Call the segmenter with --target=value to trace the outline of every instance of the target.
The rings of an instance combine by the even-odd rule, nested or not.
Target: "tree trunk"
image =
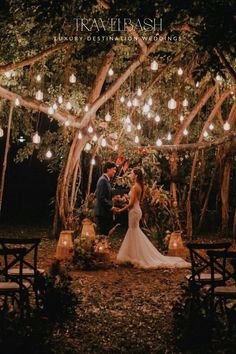
[[[230,182],[231,166],[231,162],[229,158],[227,158],[224,166],[222,182],[221,187],[221,192],[222,212],[222,225],[221,229],[222,235],[227,236],[228,236],[229,210],[229,192]]]

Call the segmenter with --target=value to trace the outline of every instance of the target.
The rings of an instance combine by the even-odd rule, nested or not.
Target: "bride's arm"
[[[134,186],[131,191],[130,200],[129,198],[129,203],[124,207],[118,210],[117,212],[122,212],[132,207],[133,207],[135,201],[137,197],[137,191],[135,186]]]

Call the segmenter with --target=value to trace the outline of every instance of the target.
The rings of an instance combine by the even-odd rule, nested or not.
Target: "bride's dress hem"
[[[191,266],[191,264],[187,262],[183,259],[182,262],[179,261],[175,263],[169,264],[171,263],[165,263],[165,262],[154,265],[148,265],[144,264],[141,262],[132,258],[127,257],[125,258],[121,259],[123,260],[117,258],[116,263],[116,264],[120,266],[130,264],[135,268],[140,269],[147,269],[145,270],[151,269],[149,270],[156,269],[189,269]]]

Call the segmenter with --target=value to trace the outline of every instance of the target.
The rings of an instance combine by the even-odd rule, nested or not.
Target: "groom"
[[[95,215],[97,223],[99,228],[99,232],[104,235],[108,235],[109,231],[112,227],[113,219],[113,212],[117,209],[113,207],[112,198],[112,190],[110,180],[115,175],[116,171],[116,164],[113,162],[106,162],[103,169],[103,174],[98,180],[95,194],[96,196]]]

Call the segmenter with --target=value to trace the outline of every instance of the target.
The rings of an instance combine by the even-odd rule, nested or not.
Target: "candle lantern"
[[[186,248],[183,244],[181,233],[181,231],[176,231],[172,232],[170,237],[168,249],[168,255],[171,256],[175,256],[186,257],[188,254],[188,252]]]
[[[92,221],[86,218],[82,222],[83,225],[81,234],[81,238],[85,238],[89,237],[89,238],[91,241],[95,239],[95,234],[94,225]]]
[[[56,250],[56,258],[60,260],[65,259],[66,259],[70,260],[73,256],[73,246],[72,237],[73,231],[69,230],[63,230],[65,231],[61,231],[59,239]]]

